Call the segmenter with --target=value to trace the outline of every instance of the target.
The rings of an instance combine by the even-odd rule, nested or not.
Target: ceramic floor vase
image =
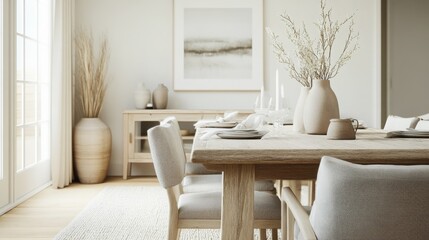
[[[305,133],[303,118],[305,103],[308,94],[311,88],[302,86],[301,88],[299,97],[295,107],[293,121],[293,130],[296,132]]]
[[[329,126],[330,120],[339,118],[339,107],[337,99],[335,94],[330,85],[330,80],[313,80],[313,84],[311,89],[309,92],[305,102],[304,113],[303,117],[304,123],[305,133],[312,134],[325,135]]]
[[[98,118],[82,118],[76,126],[74,132],[73,149],[74,161],[80,183],[100,183],[104,181],[106,177],[108,169],[111,153],[111,133],[109,127]]]

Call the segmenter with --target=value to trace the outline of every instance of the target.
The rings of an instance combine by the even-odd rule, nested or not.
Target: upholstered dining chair
[[[200,164],[188,162],[186,164],[185,171],[187,175],[199,175],[204,174],[202,175],[213,174],[220,174],[220,172],[206,169],[202,164]],[[159,123],[164,124],[168,123],[171,124],[177,131],[179,135],[180,133],[180,126],[175,116],[168,116]]]
[[[209,191],[222,191],[222,173],[213,171],[207,169],[201,164],[196,163],[186,162],[185,169],[186,176],[184,178],[182,184],[184,193],[196,192]],[[275,192],[274,182],[270,180],[256,180],[255,183],[255,190],[258,191]],[[169,116],[159,123],[162,125],[167,124],[171,124],[180,138],[180,128],[179,124],[177,120],[174,116]]]
[[[181,139],[177,133],[177,130],[170,124],[162,124],[148,130],[148,138],[155,169],[160,185],[166,189],[169,201],[169,215],[168,240],[176,240],[180,235],[179,229],[186,228],[220,228],[222,193],[218,191],[207,192],[187,193],[183,192],[182,182],[185,176],[185,166],[186,160]],[[280,226],[280,201],[276,195],[265,192],[254,191],[254,227],[260,229],[273,229],[274,236]],[[265,235],[260,237],[265,240]]]
[[[387,165],[361,165],[351,163],[330,157],[323,157],[318,170],[316,192],[316,199],[309,215],[296,199],[290,189],[284,187],[282,197],[282,218],[286,213],[286,205],[295,218],[299,229],[295,234],[295,239],[303,239],[334,240],[338,239],[393,240],[411,239],[415,240],[428,239],[429,233],[429,165],[411,166]],[[286,233],[281,234],[286,238]]]

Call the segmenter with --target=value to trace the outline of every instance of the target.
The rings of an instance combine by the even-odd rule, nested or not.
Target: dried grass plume
[[[84,118],[94,118],[98,117],[103,105],[103,102],[106,91],[107,85],[106,81],[107,61],[109,57],[107,40],[105,36],[102,38],[100,48],[97,55],[97,59],[94,55],[93,38],[91,33],[82,30],[78,32],[76,39],[77,57],[78,58],[77,65],[77,72],[78,90]]]

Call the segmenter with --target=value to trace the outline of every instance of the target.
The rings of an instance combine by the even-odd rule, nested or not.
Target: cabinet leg
[[[131,163],[124,163],[123,166],[123,179],[126,180],[127,180],[128,176],[132,175],[131,174]]]

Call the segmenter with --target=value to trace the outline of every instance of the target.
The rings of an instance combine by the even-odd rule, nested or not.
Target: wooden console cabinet
[[[182,138],[184,143],[185,151],[189,154],[191,150],[195,131],[193,124],[199,120],[204,119],[214,119],[218,116],[223,116],[225,110],[182,110],[168,109],[166,110],[127,110],[123,112],[123,178],[126,180],[131,173],[131,167],[133,163],[152,163],[147,134],[148,129],[159,124],[159,122],[169,116],[175,116],[177,119],[182,130]],[[239,118],[243,119],[252,112],[249,109],[244,111],[239,111]]]

